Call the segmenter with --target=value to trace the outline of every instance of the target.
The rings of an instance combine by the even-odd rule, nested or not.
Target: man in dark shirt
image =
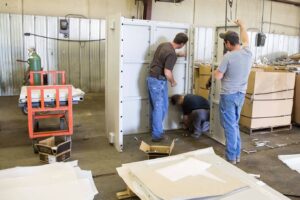
[[[176,86],[176,82],[173,76],[172,71],[175,65],[178,56],[185,56],[185,54],[176,54],[175,49],[181,49],[185,45],[188,40],[187,34],[182,33],[178,33],[172,42],[168,42],[160,44],[155,52],[153,59],[150,65],[150,70],[149,75],[147,79],[147,83],[149,95],[150,102],[152,109],[151,119],[152,137],[152,142],[160,142],[163,138],[163,121],[166,114],[168,110],[168,86],[167,81],[169,81],[172,87]]]
[[[185,95],[180,95],[176,94],[171,97],[171,101],[173,105],[179,105],[182,107],[183,115],[183,122],[186,128],[193,132],[191,136],[197,139],[198,139],[203,132],[207,132],[209,129],[209,112],[210,106],[208,101],[204,98],[200,96],[189,94]]]

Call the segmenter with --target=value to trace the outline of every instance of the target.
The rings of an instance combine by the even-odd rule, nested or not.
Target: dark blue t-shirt
[[[193,110],[200,109],[210,109],[209,102],[204,98],[200,96],[190,94],[186,94],[188,95],[185,95],[182,106],[184,116],[190,114]]]

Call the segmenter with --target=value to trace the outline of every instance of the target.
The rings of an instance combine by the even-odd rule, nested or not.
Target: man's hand
[[[177,84],[178,83],[174,80],[175,81],[171,82],[171,87],[175,87]]]
[[[245,24],[239,19],[235,20],[234,23],[238,25],[240,28],[240,35],[243,46],[248,46],[249,44],[249,39],[246,29]]]
[[[218,69],[214,71],[215,79],[221,80],[223,78],[224,74],[222,73],[221,73]]]
[[[245,26],[244,22],[239,19],[237,19],[233,22],[240,27],[245,27]]]

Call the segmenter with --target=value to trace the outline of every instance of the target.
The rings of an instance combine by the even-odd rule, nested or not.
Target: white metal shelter
[[[183,32],[190,36],[190,26],[185,24],[126,19],[117,15],[108,18],[107,25],[106,79],[106,92],[105,96],[106,116],[106,128],[108,136],[119,152],[123,150],[123,135],[150,131],[150,108],[146,83],[146,78],[148,74],[149,65],[156,49],[160,43],[172,41],[177,33]],[[184,58],[178,58],[173,71],[176,80],[178,84],[173,88],[169,87],[169,96],[176,94],[184,94],[192,91],[192,67],[191,56]],[[164,130],[177,129],[180,127],[180,116],[178,108],[170,105],[168,115],[164,122]],[[189,53],[191,44],[187,44],[182,51],[186,51],[187,55],[192,55]]]

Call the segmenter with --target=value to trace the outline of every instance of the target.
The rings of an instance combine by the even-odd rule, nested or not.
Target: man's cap
[[[239,44],[239,36],[236,32],[232,31],[228,31],[224,33],[220,33],[219,36],[221,38],[227,41],[229,41],[234,44]]]

